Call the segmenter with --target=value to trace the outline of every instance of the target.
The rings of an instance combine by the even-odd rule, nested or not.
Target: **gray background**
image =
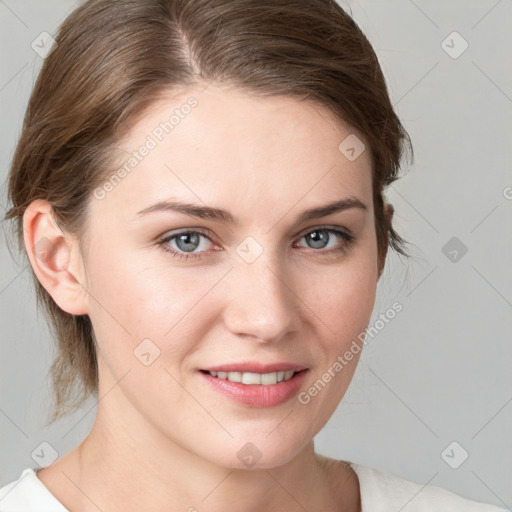
[[[342,1],[374,45],[387,79],[393,102],[414,143],[416,160],[408,173],[387,193],[395,207],[395,229],[414,245],[412,260],[402,260],[392,253],[379,284],[374,319],[398,300],[404,308],[365,348],[353,382],[339,408],[316,439],[317,450],[322,454],[369,465],[417,482],[444,487],[469,498],[512,508],[512,269],[512,188],[511,158],[512,116],[512,2],[505,0],[424,0]],[[47,373],[54,349],[43,317],[36,311],[35,300],[25,262],[5,245],[7,226],[3,223],[0,288],[2,339],[0,345],[0,486],[17,478],[24,467],[38,467],[30,455],[43,440],[51,443],[61,457],[85,437],[94,419],[95,407],[93,400],[76,413],[47,429],[42,426],[51,398]],[[31,43],[43,30],[52,34],[77,2],[63,0],[29,1],[0,0],[1,40],[0,94],[1,110],[0,167],[2,174],[1,213],[6,212],[6,173],[20,129],[23,113],[42,59],[31,49]],[[450,34],[456,30],[470,46],[459,56],[463,41]],[[443,460],[442,453],[454,440],[458,445]],[[465,450],[469,456],[456,470],[449,466],[461,461]],[[454,245],[442,250],[452,237],[457,237]],[[463,245],[468,252],[461,257]]]

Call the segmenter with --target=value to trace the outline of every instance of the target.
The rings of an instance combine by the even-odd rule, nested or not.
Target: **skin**
[[[359,359],[360,352],[305,406],[295,397],[275,407],[253,408],[238,404],[206,386],[197,369],[219,364],[249,360],[267,363],[284,361],[302,364],[310,369],[301,391],[309,388],[347,349],[368,324],[374,304],[376,287],[384,261],[378,259],[372,199],[371,158],[368,149],[351,162],[337,148],[354,130],[338,122],[330,112],[317,105],[286,97],[258,98],[238,89],[212,85],[163,96],[138,120],[118,148],[121,165],[172,112],[193,95],[199,103],[104,199],[90,198],[86,254],[79,253],[78,241],[57,227],[47,201],[35,200],[24,215],[25,241],[36,276],[64,312],[89,315],[97,341],[100,399],[94,426],[81,444],[37,474],[40,480],[70,511],[191,510],[215,512],[233,508],[246,511],[361,510],[358,478],[347,464],[315,454],[313,439],[333,413],[348,388]],[[137,217],[137,212],[159,201],[171,198],[226,209],[240,220],[239,226],[173,212],[156,212]],[[210,230],[191,251],[201,257],[179,261],[159,245],[157,240],[186,228]],[[301,211],[350,196],[359,198],[367,210],[353,208],[299,224],[295,223]],[[325,226],[348,230],[356,237],[352,246],[334,234],[326,235],[325,248],[312,240],[310,233]],[[135,348],[147,337],[160,349],[160,355],[147,367],[134,354]],[[250,264],[235,251],[246,237],[253,237],[262,248],[262,254]],[[249,441],[261,451],[261,458],[249,469],[236,454]],[[32,247],[44,236],[51,242],[47,258],[39,259]],[[166,244],[183,253],[188,248],[175,240]],[[327,251],[344,246],[345,251]]]

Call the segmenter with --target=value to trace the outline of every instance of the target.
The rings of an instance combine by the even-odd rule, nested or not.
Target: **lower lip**
[[[305,379],[308,370],[304,370],[294,375],[291,379],[271,385],[248,385],[214,377],[208,373],[198,372],[210,387],[239,403],[251,407],[257,408],[272,407],[278,405],[287,401],[297,394]]]

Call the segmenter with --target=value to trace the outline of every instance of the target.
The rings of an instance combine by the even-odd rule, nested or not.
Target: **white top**
[[[506,512],[506,509],[470,500],[440,487],[415,483],[371,467],[358,464],[348,461],[344,461],[352,467],[358,476],[361,496],[362,512]],[[38,478],[33,468],[28,468],[23,470],[19,479],[0,488],[0,512],[70,512],[50,492]]]

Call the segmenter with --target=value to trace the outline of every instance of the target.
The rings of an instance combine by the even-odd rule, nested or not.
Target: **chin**
[[[299,436],[295,439],[289,435],[285,435],[279,436],[276,431],[268,437],[268,433],[259,435],[248,435],[240,436],[221,447],[214,452],[207,454],[205,458],[220,466],[232,469],[257,470],[275,468],[286,465],[303,450],[305,445],[303,435]]]

